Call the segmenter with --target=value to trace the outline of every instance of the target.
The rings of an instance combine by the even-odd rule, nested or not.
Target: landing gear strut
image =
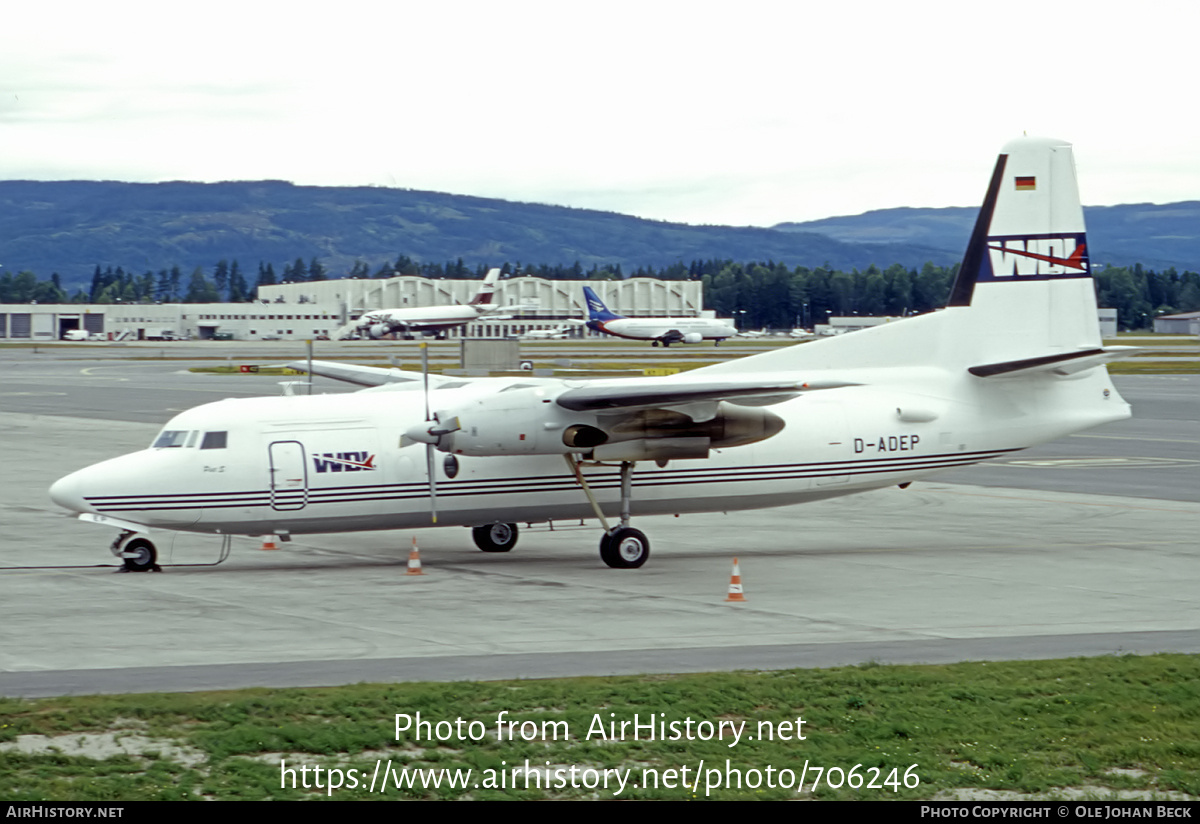
[[[518,526],[514,523],[495,523],[489,525],[474,527],[472,531],[472,537],[477,547],[484,552],[509,552],[515,545],[518,538]]]
[[[605,564],[612,568],[629,569],[641,567],[649,557],[650,547],[648,539],[644,533],[629,526],[633,467],[634,461],[621,461],[621,486],[620,525],[611,529],[580,469],[578,461],[572,454],[566,454],[566,459],[589,500],[605,531],[600,543],[600,555]]]

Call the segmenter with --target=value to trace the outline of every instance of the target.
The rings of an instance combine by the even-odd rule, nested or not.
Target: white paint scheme
[[[564,339],[569,337],[573,331],[572,326],[580,326],[585,325],[585,321],[573,320],[569,319],[553,329],[534,329],[526,331],[519,336],[521,339],[536,340]]]
[[[589,329],[622,338],[651,341],[654,347],[661,343],[665,348],[672,343],[698,343],[704,340],[720,341],[737,335],[737,330],[731,325],[718,320],[702,318],[665,317],[649,318],[627,318],[611,311],[590,287],[584,286],[584,290],[589,319],[586,324]]]
[[[945,468],[976,463],[1131,415],[1101,364],[1137,350],[1102,346],[1069,144],[1027,137],[1005,146],[950,303],[942,310],[837,337],[826,338],[664,378],[577,382],[554,379],[431,379],[428,403],[437,421],[429,423],[420,380],[394,370],[317,364],[313,371],[376,386],[353,395],[235,399],[200,406],[174,417],[165,431],[228,433],[225,449],[201,449],[198,435],[179,447],[152,448],[86,468],[56,482],[50,496],[63,507],[155,528],[234,534],[293,534],[425,527],[432,521],[426,456],[436,465],[438,525],[474,526],[595,517],[563,455],[609,460],[582,470],[605,517],[622,516],[622,526],[606,534],[601,553],[611,566],[639,566],[649,551],[645,537],[628,527],[628,511],[635,515],[757,509],[833,497],[909,482]],[[1052,260],[1038,273],[1013,275],[991,271],[987,255],[999,236],[1075,233],[1080,252],[1070,268]],[[1015,177],[1036,177],[1035,191],[1014,189]],[[599,445],[582,443],[598,431],[609,438]],[[622,470],[628,473],[629,493],[622,502]]]
[[[336,340],[359,335],[380,339],[387,334],[397,333],[411,336],[415,333],[426,335],[443,333],[445,330],[498,314],[501,310],[512,312],[516,307],[502,307],[494,304],[492,300],[501,270],[495,267],[487,273],[477,293],[468,304],[372,310],[339,329],[335,335]]]

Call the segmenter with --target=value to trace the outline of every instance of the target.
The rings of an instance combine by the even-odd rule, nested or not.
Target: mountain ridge
[[[95,266],[120,266],[137,273],[179,266],[185,271],[236,258],[245,272],[261,261],[276,264],[317,257],[334,278],[343,275],[359,260],[374,269],[403,255],[423,263],[461,260],[470,267],[509,263],[620,266],[626,271],[709,259],[772,260],[794,266],[829,266],[845,270],[898,263],[918,268],[927,261],[948,266],[959,260],[977,210],[970,207],[877,210],[859,215],[765,227],[680,224],[582,208],[378,186],[327,187],[264,179],[260,181],[129,183],[117,181],[0,181],[0,262],[9,273],[28,270],[45,279],[57,271],[65,285],[88,281]],[[1094,261],[1197,268],[1200,258],[1200,201],[1156,206],[1088,207]],[[1153,222],[1159,246],[1139,242],[1149,220]],[[1104,209],[1118,210],[1111,221],[1105,217]]]

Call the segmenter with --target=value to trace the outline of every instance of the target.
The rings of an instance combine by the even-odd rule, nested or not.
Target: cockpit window
[[[189,432],[184,430],[163,430],[154,443],[152,448],[176,448],[184,446]]]
[[[215,432],[205,432],[200,449],[222,449],[226,448],[227,442],[227,431],[217,431]]]

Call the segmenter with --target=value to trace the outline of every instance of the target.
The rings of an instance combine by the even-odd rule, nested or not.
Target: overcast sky
[[[977,205],[1000,146],[1023,132],[1074,142],[1083,201],[1091,205],[1200,199],[1199,3],[1140,0],[1136,3],[1038,2],[724,2],[380,2],[58,2],[47,0],[6,9],[0,35],[0,179],[216,180],[283,179],[305,184],[404,187],[600,209],[687,223],[769,225],[899,206]]]

